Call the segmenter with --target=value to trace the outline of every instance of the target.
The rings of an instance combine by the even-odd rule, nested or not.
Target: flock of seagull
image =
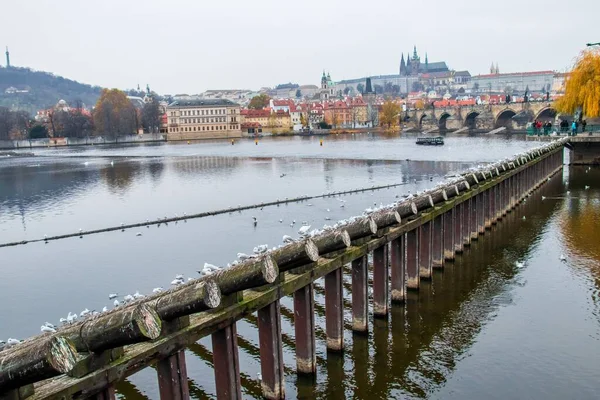
[[[311,226],[305,220],[297,232],[301,239],[314,236],[331,229],[337,229],[353,222],[362,216],[354,216],[337,222],[332,226],[325,225],[322,229],[315,229],[311,231]],[[69,312],[67,316],[59,319],[60,325],[74,324],[76,321],[94,317],[110,310],[105,305],[101,312],[85,308],[78,314]],[[120,301],[118,293],[110,293],[107,298],[112,301],[115,308],[147,297],[136,290],[136,293],[124,295]],[[232,266],[265,253],[270,249],[267,243],[254,247],[253,254],[237,253],[237,259],[230,263],[226,267]],[[203,267],[197,271],[200,277],[210,275],[219,271],[223,268],[206,262]],[[367,215],[387,207],[392,207],[397,204],[399,200],[394,203],[386,205],[374,203],[372,207],[365,209],[363,215]],[[183,275],[177,274],[170,283],[174,288],[194,279],[188,276],[187,281]],[[55,333],[59,327],[46,321],[40,328],[41,333]],[[20,343],[18,339],[10,338],[6,342],[0,339],[0,351]],[[451,175],[446,177],[445,181],[439,183],[436,188],[449,184],[455,183],[461,178],[457,176]],[[413,194],[409,191],[403,195],[395,195],[396,199],[404,199],[418,196],[419,192]],[[293,237],[283,234],[282,241],[284,245],[296,241]],[[166,291],[163,287],[157,287],[152,290],[153,295]],[[478,171],[489,167],[489,165],[479,165],[470,170]],[[346,199],[338,198],[340,208],[344,208],[346,204]],[[526,265],[523,261],[516,261],[515,266],[521,269]],[[566,256],[562,253],[559,258],[562,263],[567,261]],[[253,225],[257,227],[258,221],[256,216],[252,216]],[[292,228],[296,223],[295,219],[289,224]],[[164,217],[164,224],[168,226],[167,217]],[[135,236],[142,236],[142,232],[137,232]],[[121,224],[121,230],[125,231],[124,224]],[[584,190],[589,190],[590,186],[586,185]],[[326,215],[325,220],[330,221],[330,217]],[[151,227],[148,219],[146,227]],[[84,230],[80,228],[80,238]],[[283,223],[283,219],[279,219],[279,223]],[[44,236],[47,244],[47,235]],[[568,196],[571,191],[566,191]],[[543,195],[542,200],[547,199]],[[313,206],[309,202],[307,206]],[[329,207],[325,211],[330,212]],[[586,173],[591,169],[587,168]],[[523,215],[523,220],[527,219]],[[281,177],[286,176],[282,173]],[[278,249],[274,246],[273,250]],[[430,177],[430,181],[434,178]]]

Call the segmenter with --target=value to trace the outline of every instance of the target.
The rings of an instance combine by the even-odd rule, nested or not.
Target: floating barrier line
[[[228,213],[278,205],[299,202],[314,199],[332,197],[349,194],[378,190],[406,185],[409,183],[397,183],[395,184],[384,185],[336,192],[331,192],[326,194],[311,196],[303,196],[281,200],[244,206],[221,209],[182,216],[152,220],[145,222],[136,223],[119,226],[98,229],[53,236],[49,236],[45,238],[4,243],[0,244],[0,248],[5,247],[11,247],[31,243],[44,242],[101,233],[128,229],[153,225],[159,225],[164,223],[184,221],[191,219],[203,218]]]

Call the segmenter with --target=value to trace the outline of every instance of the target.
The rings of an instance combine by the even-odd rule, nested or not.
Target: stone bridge
[[[471,130],[491,130],[504,127],[508,130],[524,130],[527,123],[538,119],[542,121],[553,121],[560,115],[553,107],[553,102],[529,102],[527,103],[491,104],[467,106],[457,106],[408,111],[407,114],[409,127],[429,131],[437,130],[441,132],[448,131],[454,131],[465,128]],[[568,119],[572,117],[568,116],[564,117]]]

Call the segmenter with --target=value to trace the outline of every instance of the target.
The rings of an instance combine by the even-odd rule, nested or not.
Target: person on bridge
[[[575,121],[573,121],[571,127],[572,132],[571,132],[573,137],[574,136],[575,136],[577,132],[577,122]]]
[[[585,120],[586,119],[582,120],[581,124],[582,128],[582,132],[585,132],[586,130],[587,121]]]

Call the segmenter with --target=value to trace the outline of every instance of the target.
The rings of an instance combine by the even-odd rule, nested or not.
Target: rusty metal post
[[[459,254],[463,252],[463,237],[462,232],[463,218],[462,213],[463,215],[463,209],[465,205],[464,203],[460,203],[454,206],[454,212],[454,249],[455,253],[459,253]]]
[[[353,319],[352,323],[353,331],[362,332],[368,332],[368,259],[366,255],[352,261],[352,311]]]
[[[386,243],[373,251],[373,311],[374,317],[387,317],[388,311],[389,287],[389,279],[388,248]]]
[[[407,280],[407,290],[419,290],[419,282],[420,280],[419,275],[418,256],[419,250],[418,233],[418,229],[414,229],[406,233],[406,258]]]
[[[234,323],[212,334],[213,360],[215,373],[216,393],[218,399],[242,399],[239,363],[236,324]]]
[[[455,256],[454,229],[456,211],[456,207],[454,207],[449,210],[443,215],[443,223],[444,227],[443,232],[443,242],[444,260],[454,260]]]
[[[426,222],[418,228],[419,234],[419,240],[418,238],[419,246],[419,261],[419,275],[421,279],[431,279],[432,274],[431,259],[431,221]]]
[[[157,371],[159,387],[160,398],[165,399],[182,400],[189,399],[189,392],[187,371],[185,359],[185,350],[181,350],[166,358],[159,360],[157,364]]]
[[[469,225],[470,241],[478,240],[479,233],[478,218],[479,209],[482,205],[481,204],[481,194],[477,194],[471,198],[471,205],[469,221],[470,221]]]
[[[433,268],[442,268],[444,264],[443,234],[443,214],[435,218],[432,222],[432,259],[431,263]]]
[[[343,305],[342,272],[342,267],[337,269],[329,273],[325,276],[325,293],[326,323],[327,349],[331,351],[343,351]]]
[[[294,292],[294,321],[295,335],[297,372],[303,374],[312,374],[316,373],[316,361],[315,328],[314,293],[313,282]]]
[[[463,242],[463,246],[468,247],[471,243],[470,219],[471,209],[471,198],[470,198],[463,202],[462,214],[462,218],[463,222],[462,227],[461,239]]]
[[[263,397],[267,399],[281,399],[285,398],[285,389],[283,360],[281,330],[280,302],[277,300],[266,306],[258,310],[258,322],[260,350],[261,370],[262,375],[261,386]]]
[[[405,292],[406,280],[405,276],[406,272],[405,265],[405,236],[402,235],[390,243],[391,259],[391,300],[395,303],[402,303],[405,299]]]

